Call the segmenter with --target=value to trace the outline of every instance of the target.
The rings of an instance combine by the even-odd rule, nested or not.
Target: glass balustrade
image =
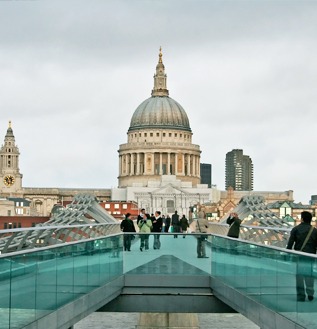
[[[116,235],[99,239],[77,243],[65,244],[56,247],[4,255],[0,257],[0,328],[5,329],[21,328],[26,325],[89,292],[109,282],[115,278],[123,274],[122,235]]]
[[[211,248],[212,258],[212,269],[211,273],[212,277],[220,280],[227,285],[239,291],[243,294],[272,310],[279,313],[306,328],[316,328],[317,319],[316,304],[316,300],[310,301],[306,298],[305,302],[297,301],[296,282],[296,278],[303,276],[313,278],[316,282],[317,274],[317,257],[314,255],[310,255],[298,252],[289,251],[285,249],[266,246],[233,239],[229,239],[219,236],[212,236]]]
[[[193,234],[151,233],[148,240],[148,249],[144,247],[140,250],[142,234],[134,234],[130,251],[124,251],[124,243],[123,234],[113,235],[102,238],[74,243],[63,244],[53,247],[13,253],[0,256],[0,329],[20,328],[56,310],[60,307],[78,298],[124,274],[131,274],[140,276],[161,275],[208,275],[237,290],[246,296],[279,313],[306,328],[316,328],[317,316],[315,304],[317,300],[302,302],[296,300],[296,274],[310,275],[316,279],[317,273],[316,256],[293,252],[281,248],[277,248],[216,235],[208,235],[205,242],[206,258],[197,258],[197,248],[199,235]],[[159,247],[153,243],[159,237]]]

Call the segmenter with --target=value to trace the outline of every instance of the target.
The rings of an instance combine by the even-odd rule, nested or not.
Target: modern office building
[[[253,191],[253,166],[251,158],[247,155],[243,155],[243,149],[234,149],[226,154],[225,173],[226,173],[225,182],[226,190],[230,187],[237,191]]]
[[[212,182],[212,165],[210,164],[204,163],[200,163],[200,168],[201,180],[201,184],[207,184],[209,188],[211,188]]]

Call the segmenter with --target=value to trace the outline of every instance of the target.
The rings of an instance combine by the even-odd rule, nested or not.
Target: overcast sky
[[[163,60],[167,75],[167,84],[171,97],[181,104],[188,115],[193,134],[193,143],[201,146],[201,162],[213,164],[212,181],[222,191],[225,186],[225,157],[227,152],[238,148],[251,157],[254,167],[254,191],[280,191],[293,190],[296,202],[308,203],[310,196],[317,193],[316,147],[317,115],[317,1],[273,1],[151,0],[113,0],[63,0],[39,1],[0,1],[0,143],[2,144],[10,119],[20,154],[20,167],[24,187],[61,187],[108,188],[116,186],[119,167],[118,153],[119,145],[127,142],[127,133],[132,115],[139,104],[150,96],[160,45],[163,50]]]

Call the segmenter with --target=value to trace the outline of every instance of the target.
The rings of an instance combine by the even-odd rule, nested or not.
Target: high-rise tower
[[[212,165],[210,164],[205,163],[201,163],[200,165],[201,179],[201,184],[208,184],[208,187],[211,188],[212,182]]]
[[[239,149],[235,149],[226,154],[226,189],[231,186],[234,190],[241,191],[249,191],[253,190],[253,166],[251,158],[247,155],[243,155],[243,150]]]

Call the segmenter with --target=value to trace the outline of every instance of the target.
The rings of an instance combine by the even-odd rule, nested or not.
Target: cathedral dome
[[[129,131],[149,128],[150,129],[172,129],[183,130],[191,132],[188,118],[186,113],[182,106],[176,101],[169,97],[169,93],[166,86],[166,79],[165,68],[162,59],[162,53],[160,48],[159,59],[156,69],[156,73],[154,76],[154,87],[152,91],[152,96],[141,103],[135,111],[132,117],[130,124]]]
[[[131,119],[129,131],[141,129],[145,128],[172,129],[176,129],[180,130],[191,131],[188,118],[186,113],[182,106],[177,102],[171,98],[167,96],[152,96],[141,103],[135,111]]]

